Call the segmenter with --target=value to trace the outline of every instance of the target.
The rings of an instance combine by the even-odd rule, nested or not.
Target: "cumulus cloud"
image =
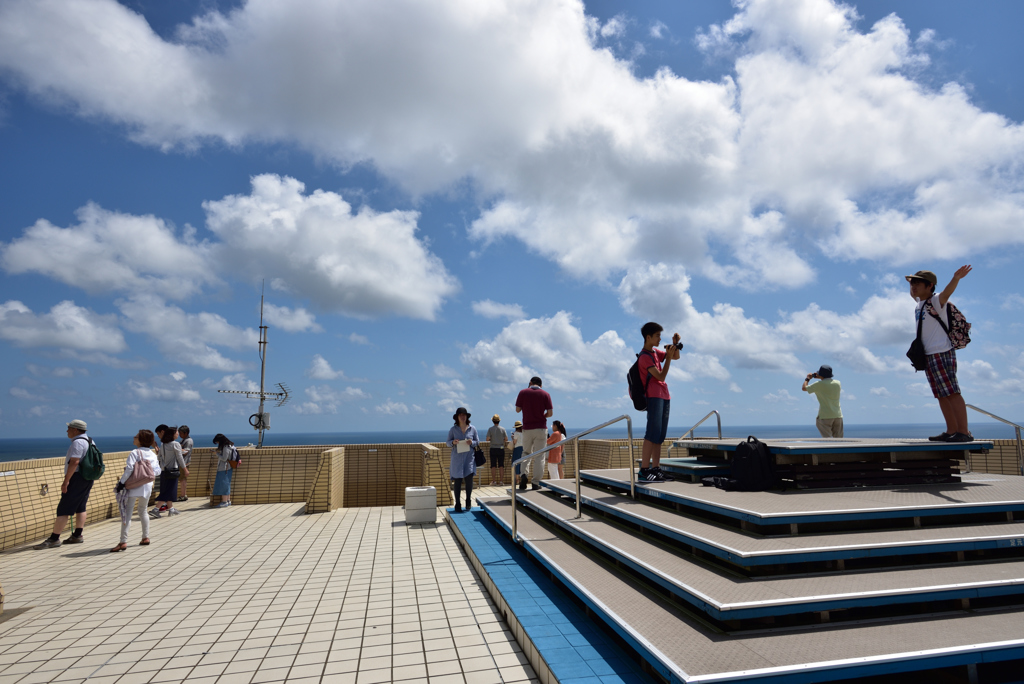
[[[901,290],[886,288],[882,294],[871,295],[858,310],[848,315],[823,309],[815,303],[798,312],[777,312],[778,321],[773,323],[748,316],[743,309],[730,304],[715,303],[709,311],[698,311],[690,293],[690,279],[683,267],[660,263],[640,265],[629,270],[618,286],[620,302],[625,310],[642,318],[660,321],[668,331],[679,330],[687,347],[700,354],[729,358],[737,367],[773,369],[799,373],[804,364],[795,356],[799,352],[822,354],[858,371],[879,373],[905,369],[905,359],[878,356],[871,348],[903,343],[912,332],[914,302]],[[706,376],[726,379],[725,369],[712,365]],[[698,356],[683,363],[699,363]],[[684,359],[695,355],[684,353]]]
[[[172,374],[170,375],[153,377],[149,382],[132,379],[127,382],[128,390],[139,399],[149,401],[176,402],[198,402],[201,397],[198,391],[191,389]]]
[[[169,299],[182,299],[199,291],[202,286],[219,283],[209,260],[209,245],[195,242],[192,230],[180,237],[162,220],[150,215],[136,216],[105,210],[92,202],[77,211],[78,224],[62,229],[43,219],[26,229],[21,237],[0,245],[0,264],[9,274],[38,273],[93,293],[109,292],[154,293]],[[61,254],[63,258],[55,259],[54,254]]]
[[[348,387],[343,390],[338,390],[327,385],[314,386],[306,387],[304,392],[309,400],[295,407],[296,412],[302,414],[316,414],[329,413],[334,414],[338,412],[339,407],[342,403],[359,399],[368,399],[369,395],[364,391],[358,388]]]
[[[869,389],[870,394],[874,396],[887,397],[891,396],[891,393],[886,387],[882,386],[883,387],[873,387]]]
[[[484,317],[493,319],[500,318],[507,318],[511,320],[520,320],[526,317],[524,310],[519,304],[502,304],[488,299],[472,303],[472,309],[476,314]]]
[[[255,352],[258,341],[258,333],[252,328],[243,329],[232,325],[220,315],[204,312],[193,314],[171,305],[153,295],[142,295],[117,302],[129,329],[151,336],[165,358],[180,363],[193,365],[212,370],[231,372],[243,369],[246,364],[226,357],[214,347],[227,347],[234,350],[249,347]]]
[[[458,289],[458,283],[416,235],[418,213],[407,211],[377,212],[365,206],[357,211],[337,193],[320,190],[304,195],[305,185],[294,178],[265,174],[252,178],[252,194],[228,196],[220,200],[204,202],[208,226],[222,240],[217,250],[222,259],[235,265],[238,270],[269,275],[290,293],[307,298],[324,309],[361,317],[398,314],[432,321],[445,298]]]
[[[786,389],[781,389],[776,392],[764,395],[762,399],[771,403],[788,403],[796,401],[796,397],[792,396]]]
[[[269,304],[264,304],[264,321],[269,325],[277,327],[289,332],[322,332],[323,328],[316,323],[315,316],[303,308],[292,309],[288,307]]]
[[[561,311],[548,318],[536,318],[512,322],[493,339],[480,341],[461,355],[462,362],[472,370],[473,374],[509,389],[526,387],[531,376],[538,375],[542,377],[545,388],[563,391],[584,392],[615,382],[624,382],[625,373],[633,359],[625,343],[615,331],[607,331],[591,342],[585,341],[580,330],[574,326],[570,313]]]
[[[114,315],[102,315],[76,305],[70,300],[63,301],[52,307],[49,313],[36,314],[20,301],[9,300],[0,305],[0,339],[5,339],[21,347],[54,347],[65,350],[83,352],[118,353],[128,348]]]
[[[814,279],[813,258],[876,259],[894,263],[963,254],[1023,242],[1024,194],[1021,166],[1024,128],[971,103],[968,87],[953,82],[933,89],[922,76],[935,35],[923,33],[916,42],[894,14],[861,31],[853,7],[828,0],[746,0],[729,21],[700,32],[698,46],[733,60],[732,75],[715,82],[687,80],[666,69],[637,78],[628,59],[618,59],[601,42],[622,37],[621,16],[599,25],[577,0],[523,4],[510,0],[474,3],[470,13],[459,0],[295,4],[284,0],[251,1],[227,13],[207,12],[164,40],[137,13],[113,0],[11,0],[0,7],[0,66],[18,87],[92,117],[120,123],[135,141],[168,149],[269,141],[296,144],[342,166],[365,162],[415,195],[449,189],[469,177],[485,205],[469,232],[484,241],[513,236],[580,276],[602,278],[650,257],[650,250],[714,279],[746,286],[795,287]],[[239,204],[264,205],[289,228],[279,231],[300,259],[291,265],[243,251],[238,258],[276,267],[272,280],[330,310],[376,316],[381,306],[430,319],[454,284],[435,264],[422,265],[419,275],[432,285],[402,296],[395,288],[363,300],[340,285],[360,290],[360,264],[335,254],[324,262],[289,230],[330,238],[322,223],[335,224],[367,254],[378,256],[377,243],[353,226],[386,222],[404,247],[414,247],[412,214],[354,215],[336,195],[318,215],[320,198],[303,196],[297,221],[294,201],[277,202],[274,187],[224,209],[246,247],[274,219],[238,217]],[[564,250],[549,250],[552,235],[560,235]]]
[[[365,345],[369,345],[370,343],[369,339],[365,336],[357,333],[351,333],[348,337],[349,341],[354,344]]]
[[[410,413],[410,409],[405,403],[399,402],[395,402],[388,398],[385,402],[375,407],[374,410],[379,413],[386,415],[406,415]]]
[[[435,404],[447,411],[454,411],[460,406],[471,408],[470,404],[466,398],[466,387],[464,383],[458,379],[447,380],[449,381],[439,380],[429,387],[429,392],[439,397]],[[403,403],[398,406],[405,406]],[[388,402],[390,405],[390,398]]]
[[[328,361],[321,354],[315,354],[309,367],[305,372],[306,376],[312,379],[319,380],[329,380],[346,379],[345,373],[341,370],[334,370]]]

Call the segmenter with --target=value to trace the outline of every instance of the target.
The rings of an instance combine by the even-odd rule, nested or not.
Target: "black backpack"
[[[639,359],[642,354],[647,354],[654,358],[654,355],[644,349],[637,355],[637,360],[629,369],[627,375],[627,383],[629,396],[632,399],[635,410],[640,411],[646,411],[647,407],[647,383],[649,383],[651,377],[649,372],[646,382],[642,381],[640,376]]]
[[[779,481],[776,472],[774,458],[769,452],[767,446],[755,437],[749,435],[746,441],[739,443],[733,455],[730,477],[732,481],[730,489],[741,491],[764,491],[777,487]]]

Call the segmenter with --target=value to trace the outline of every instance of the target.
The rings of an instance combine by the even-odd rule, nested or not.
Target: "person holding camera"
[[[647,401],[647,426],[642,449],[642,457],[639,480],[649,482],[662,482],[666,479],[660,467],[661,447],[666,438],[670,411],[670,395],[665,381],[672,361],[680,358],[680,351],[683,347],[678,333],[673,334],[672,343],[664,346],[664,352],[659,348],[663,327],[655,322],[647,322],[641,329],[641,333],[644,338],[644,347],[639,355],[638,364],[640,379],[645,384]]]
[[[830,365],[822,365],[816,373],[808,374],[803,382],[802,391],[812,394],[816,397],[819,403],[816,425],[822,438],[843,438],[843,419],[840,407],[841,383],[833,377],[833,371]],[[809,385],[811,379],[819,379],[817,383]]]

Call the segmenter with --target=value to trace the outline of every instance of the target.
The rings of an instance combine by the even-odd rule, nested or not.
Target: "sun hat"
[[[518,420],[514,422],[514,428],[521,428],[523,424],[522,423],[522,422]]]
[[[66,423],[67,427],[77,429],[83,431],[87,431],[87,424],[85,421],[78,419],[73,420],[73,421]]]
[[[500,418],[499,414],[494,414],[492,417],[492,422],[496,423],[500,422]]]
[[[933,286],[937,284],[937,277],[933,272],[925,270],[921,270],[912,275],[906,275],[905,278],[908,282],[914,279],[919,279],[924,280],[932,284]]]
[[[465,407],[459,407],[453,415],[453,420],[457,421],[460,414],[465,414],[467,418],[467,422],[471,417],[471,415]]]
[[[818,372],[819,377],[823,378],[829,378],[833,377],[833,371],[831,365],[821,365]]]

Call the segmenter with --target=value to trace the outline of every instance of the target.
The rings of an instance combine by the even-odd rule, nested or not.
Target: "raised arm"
[[[940,307],[945,306],[950,297],[956,289],[960,280],[973,270],[971,265],[964,265],[957,270],[949,283],[939,294]]]

